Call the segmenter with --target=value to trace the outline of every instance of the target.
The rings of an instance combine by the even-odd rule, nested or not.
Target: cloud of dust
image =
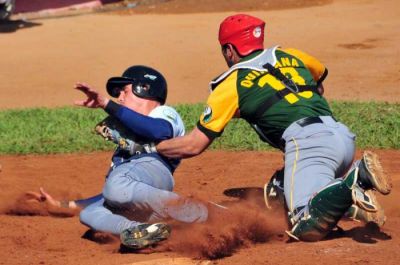
[[[195,258],[202,259],[217,259],[232,255],[239,249],[253,244],[271,242],[269,241],[283,240],[283,232],[286,228],[286,222],[282,211],[276,211],[267,210],[264,206],[248,201],[243,201],[239,200],[239,202],[229,206],[229,209],[223,209],[209,203],[209,217],[207,221],[203,223],[189,224],[175,221],[171,223],[172,229],[171,237],[152,248],[145,249],[143,253],[171,251]],[[65,217],[71,217],[78,214],[77,210],[54,207],[46,203],[35,200],[28,194],[22,194],[17,198],[13,204],[0,213],[12,215],[30,215]],[[115,239],[101,234],[96,234],[96,236],[91,235],[86,238],[103,244],[116,243],[119,241]]]
[[[251,244],[268,242],[272,240],[282,240],[282,233],[286,227],[284,216],[280,213],[269,211],[264,207],[262,208],[256,205],[244,202],[228,208],[230,210],[214,209],[210,211],[210,217],[207,222],[199,224],[172,224],[172,233],[170,238],[155,248],[155,251],[165,251],[167,250],[177,252],[197,258],[204,259],[215,259],[230,256],[241,247],[245,247]]]

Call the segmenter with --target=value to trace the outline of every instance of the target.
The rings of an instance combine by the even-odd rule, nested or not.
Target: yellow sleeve
[[[214,138],[220,136],[228,122],[231,120],[238,109],[237,76],[238,71],[234,71],[224,80],[215,88],[208,98],[206,107],[203,113],[201,115],[197,127],[210,138]]]
[[[328,71],[326,67],[318,60],[316,58],[301,51],[293,48],[287,48],[289,49],[284,49],[284,51],[300,59],[310,71],[313,76],[314,80],[318,83],[320,83],[326,78]]]

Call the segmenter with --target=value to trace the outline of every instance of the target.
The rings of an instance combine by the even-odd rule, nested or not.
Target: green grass
[[[49,153],[59,153],[82,152],[100,150],[109,150],[113,148],[112,144],[104,141],[99,137],[95,135],[93,129],[95,124],[107,115],[101,110],[93,110],[69,107],[64,108],[50,109],[43,108],[5,111],[0,112],[0,153],[5,154],[19,154],[38,153],[42,154]]]
[[[351,102],[339,102],[335,101],[330,103],[334,114],[337,118],[348,126],[357,136],[357,146],[363,148],[380,148],[385,149],[389,148],[396,149],[400,149],[400,104],[395,104],[372,102],[355,103]]]
[[[53,109],[41,108],[17,110],[10,110],[0,111],[0,154],[26,154],[35,153],[39,154],[56,153],[87,152],[106,150],[112,150],[114,147],[112,143],[106,142],[100,137],[94,134],[93,129],[96,123],[108,115],[103,111],[72,107],[64,107]],[[400,149],[400,104],[395,104],[371,102],[362,103],[354,102],[339,102],[333,101],[331,105],[336,118],[349,126],[351,130],[357,134],[357,147],[362,148],[384,148]],[[224,135],[213,142],[211,149],[245,150],[271,150],[268,146],[259,140],[257,135],[253,132],[249,125],[242,120],[232,120],[224,131]],[[202,103],[192,105],[179,105],[175,106],[181,115],[189,131],[194,127],[203,109]]]

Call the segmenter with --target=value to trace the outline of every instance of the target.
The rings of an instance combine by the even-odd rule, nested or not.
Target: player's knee
[[[116,183],[110,182],[106,182],[106,183],[103,190],[103,197],[107,200],[105,201],[111,202],[114,204],[125,204],[130,202],[131,200],[130,196],[131,197],[126,188],[119,186],[121,185],[116,185]]]
[[[93,216],[90,211],[86,208],[81,211],[79,216],[80,220],[81,223],[90,227],[92,227],[91,225],[91,221],[93,218]]]
[[[350,179],[340,180],[336,180],[317,193],[310,201],[307,206],[295,209],[291,214],[290,221],[293,226],[290,232],[288,232],[289,236],[298,240],[307,241],[317,241],[322,239],[333,230],[338,222],[353,203],[351,183],[354,183],[354,176],[351,176]]]

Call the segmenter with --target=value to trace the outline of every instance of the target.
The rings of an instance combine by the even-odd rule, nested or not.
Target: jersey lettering
[[[281,60],[276,62],[276,66],[277,68],[288,67],[299,67],[299,65],[298,61],[294,58],[283,57],[279,59]]]
[[[258,83],[259,87],[263,87],[267,84],[273,89],[279,91],[285,88],[285,86],[278,79],[273,76],[269,74],[266,75],[262,77],[261,77]],[[306,83],[303,77],[300,76],[298,72],[295,68],[282,68],[281,71],[285,76],[293,80],[296,84],[301,85],[305,85]],[[292,104],[296,103],[299,99],[297,95],[302,97],[305,98],[310,98],[314,95],[312,91],[303,91],[305,92],[296,93],[298,94],[291,93],[285,96],[285,100],[286,100],[291,104]]]
[[[253,80],[260,76],[262,73],[266,73],[264,72],[260,72],[254,70],[247,74],[247,75],[241,82],[240,84],[244,87],[249,88],[253,86],[254,84]]]

